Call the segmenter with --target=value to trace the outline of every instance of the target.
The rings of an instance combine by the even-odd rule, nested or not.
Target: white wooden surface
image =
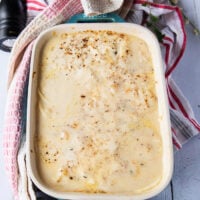
[[[161,193],[157,196],[150,200],[200,200],[200,136],[196,136],[187,143],[180,151],[176,153],[174,157],[175,161],[174,168],[174,173],[172,181],[166,189]],[[199,122],[200,122],[200,88],[199,90],[200,82],[200,36],[194,36],[192,33],[192,29],[187,25],[187,31],[188,41],[186,51],[182,60],[179,65],[176,69],[173,74],[174,79],[190,102],[194,110],[194,112]],[[5,174],[3,161],[2,144],[2,138],[3,116],[5,106],[6,96],[6,86],[7,68],[6,68],[9,57],[9,54],[4,52],[0,51],[0,142],[0,200],[11,200],[12,196],[10,188]],[[189,15],[195,19],[196,14],[200,19],[200,14],[196,2],[200,4],[200,0],[181,0],[182,3],[184,3],[184,7],[188,10]]]
[[[190,140],[180,151],[175,153],[174,160],[174,173],[172,181],[168,188],[156,197],[151,199],[152,200],[200,200],[200,134]],[[190,25],[186,25],[187,35],[187,44],[185,53],[183,58],[173,73],[173,77],[177,84],[181,89],[191,104],[195,115],[198,121],[200,122],[200,36],[196,36],[193,34],[193,30]],[[188,1],[189,4],[192,4],[192,1]],[[199,18],[200,16],[200,12],[199,13]],[[199,6],[199,12],[200,8]]]

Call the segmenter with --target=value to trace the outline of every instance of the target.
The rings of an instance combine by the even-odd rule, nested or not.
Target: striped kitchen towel
[[[25,125],[26,121],[26,111],[27,91],[29,68],[32,48],[35,38],[44,30],[68,19],[73,15],[82,12],[86,10],[88,15],[98,14],[117,10],[118,14],[124,18],[129,22],[137,23],[146,26],[154,32],[159,39],[165,63],[165,72],[166,84],[168,95],[172,128],[172,137],[175,149],[180,149],[185,142],[200,131],[200,125],[195,119],[193,112],[189,104],[171,77],[173,71],[179,62],[184,52],[186,43],[186,36],[184,28],[184,24],[181,13],[179,8],[168,4],[168,1],[162,0],[151,1],[135,0],[116,1],[106,0],[99,1],[87,0],[56,0],[49,2],[42,0],[27,0],[27,4],[29,23],[16,41],[11,53],[9,67],[9,76],[8,80],[9,84],[5,116],[4,139],[3,143],[6,168],[15,199],[21,199],[26,200],[31,199],[36,199],[36,195],[44,199],[44,194],[34,188],[26,168],[26,155],[25,148],[26,142],[25,137],[26,129]],[[98,7],[96,4],[98,1]]]

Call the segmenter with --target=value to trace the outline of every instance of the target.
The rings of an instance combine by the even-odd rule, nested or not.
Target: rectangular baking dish
[[[112,199],[116,199],[120,200],[125,199],[139,200],[143,199],[147,199],[156,195],[162,191],[168,184],[171,179],[172,175],[173,167],[173,152],[171,134],[171,129],[170,125],[168,104],[164,76],[162,59],[159,44],[153,33],[152,33],[147,29],[141,26],[133,24],[127,23],[102,23],[98,24],[90,23],[85,24],[64,24],[56,26],[47,30],[40,35],[37,39],[34,46],[32,54],[30,74],[29,81],[28,104],[27,113],[27,164],[28,172],[35,185],[44,192],[53,197],[60,199]],[[116,32],[123,33],[136,36],[144,40],[148,46],[151,54],[154,68],[156,85],[156,92],[158,100],[158,106],[160,122],[161,135],[163,146],[163,155],[162,159],[163,165],[163,170],[162,179],[158,185],[146,193],[137,195],[113,194],[96,194],[64,192],[58,192],[50,188],[43,184],[37,171],[36,160],[36,154],[34,146],[34,142],[36,134],[36,109],[37,96],[38,70],[37,66],[39,62],[41,52],[43,47],[50,37],[52,37],[52,33],[74,32],[83,31],[85,30],[108,30]]]

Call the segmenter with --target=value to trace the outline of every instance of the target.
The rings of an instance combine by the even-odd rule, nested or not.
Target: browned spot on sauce
[[[36,74],[36,72],[33,72],[32,76],[33,80]]]

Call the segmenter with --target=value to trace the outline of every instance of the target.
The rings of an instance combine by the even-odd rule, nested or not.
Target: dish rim
[[[167,186],[171,179],[173,171],[173,149],[172,145],[169,113],[167,97],[165,85],[163,65],[160,48],[159,44],[154,34],[146,28],[142,26],[136,24],[128,23],[99,23],[97,27],[95,23],[90,23],[88,24],[63,24],[55,26],[46,30],[39,35],[34,44],[31,58],[28,93],[27,118],[26,131],[27,129],[27,147],[26,151],[27,155],[27,168],[31,178],[35,185],[44,192],[51,196],[56,198],[67,199],[65,198],[72,199],[116,199],[116,200],[120,199],[124,200],[127,199],[138,200],[150,198],[158,194]],[[161,82],[159,84],[162,89],[162,97],[164,104],[164,116],[167,130],[165,130],[166,135],[164,137],[162,133],[163,150],[165,154],[163,157],[167,158],[168,162],[168,166],[162,166],[165,167],[164,181],[152,190],[145,194],[132,195],[122,194],[101,194],[97,193],[93,194],[88,193],[68,192],[59,192],[49,188],[43,184],[36,177],[36,173],[34,168],[31,162],[33,162],[33,155],[31,155],[36,153],[31,151],[33,144],[33,141],[31,141],[31,137],[33,137],[31,129],[31,119],[33,89],[34,79],[33,75],[35,67],[35,59],[38,48],[40,47],[42,42],[45,44],[44,40],[47,40],[48,34],[52,34],[54,32],[74,32],[81,31],[84,30],[107,30],[116,31],[121,33],[130,34],[131,30],[137,32],[137,36],[145,41],[149,47],[149,42],[147,42],[147,38],[142,38],[141,35],[147,35],[151,39],[150,42],[153,45],[157,55],[158,71],[159,78]],[[126,32],[122,31],[126,30]],[[135,34],[131,33],[135,36]]]

